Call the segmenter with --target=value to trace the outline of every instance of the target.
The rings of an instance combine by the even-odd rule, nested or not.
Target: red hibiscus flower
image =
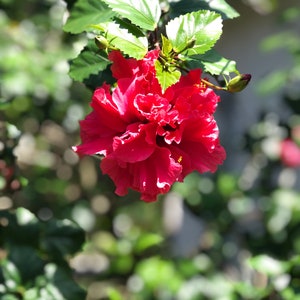
[[[116,185],[116,194],[121,196],[126,194],[129,188],[139,191],[141,195],[141,199],[148,202],[156,200],[158,194],[167,193],[174,182],[183,180],[186,175],[195,170],[201,173],[207,171],[214,172],[225,158],[225,152],[219,141],[219,132],[216,122],[213,117],[219,98],[212,90],[203,86],[200,79],[201,75],[201,69],[191,71],[185,76],[181,76],[179,82],[170,87],[163,93],[160,85],[155,75],[154,63],[158,56],[158,51],[154,50],[149,52],[143,60],[125,59],[119,51],[110,52],[109,58],[113,63],[111,68],[113,75],[117,80],[116,86],[110,93],[111,87],[106,84],[96,90],[92,98],[91,106],[93,110],[84,120],[80,121],[82,144],[72,148],[80,155],[89,155],[98,154],[103,155],[100,166],[104,174],[108,174]]]
[[[281,154],[280,152],[281,159],[283,163],[284,164],[289,167],[296,168],[296,167],[300,167],[300,148],[292,139],[288,138],[281,142]]]

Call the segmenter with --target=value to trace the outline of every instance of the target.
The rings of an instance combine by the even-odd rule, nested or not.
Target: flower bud
[[[196,39],[194,38],[193,38],[187,42],[186,49],[193,48],[194,47],[196,43]]]
[[[184,52],[185,51],[194,47],[196,43],[196,39],[194,38],[190,39],[192,40],[187,41],[187,43],[185,47],[181,50],[178,52],[175,51],[175,53],[179,54]]]
[[[231,92],[233,93],[242,91],[248,84],[251,79],[251,74],[240,74],[238,75],[229,81],[226,87],[227,91]]]
[[[109,47],[109,43],[105,37],[101,36],[96,36],[95,39],[95,43],[100,50],[103,50],[108,48]]]

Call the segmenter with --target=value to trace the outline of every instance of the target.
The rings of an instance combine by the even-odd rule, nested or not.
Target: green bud
[[[194,38],[192,38],[192,39],[188,41],[186,47],[185,46],[186,49],[193,48],[194,47],[196,43],[196,39]]]
[[[194,47],[196,43],[196,39],[194,38],[190,39],[192,40],[187,41],[187,44],[186,45],[181,51],[177,52],[175,50],[173,51],[177,54],[183,53],[185,51]]]
[[[108,48],[109,47],[109,43],[105,37],[101,36],[96,36],[95,39],[95,43],[100,50],[103,50]]]
[[[251,79],[251,74],[240,74],[238,75],[229,81],[226,87],[226,90],[233,93],[242,91],[248,84]]]

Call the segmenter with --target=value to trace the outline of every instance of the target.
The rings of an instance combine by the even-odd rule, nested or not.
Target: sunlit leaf
[[[267,255],[262,254],[264,255],[260,255],[250,258],[248,261],[251,267],[260,272],[267,275],[274,276],[282,274],[288,269],[290,263],[286,262],[277,260]]]
[[[107,292],[109,300],[122,300],[122,296],[119,291],[115,290],[117,289],[109,288]]]
[[[116,257],[111,261],[111,269],[115,272],[119,274],[125,274],[129,272],[130,272],[134,263],[134,260],[132,256],[130,255],[120,255]]]
[[[151,247],[159,245],[163,240],[163,239],[160,235],[148,233],[141,236],[137,241],[135,247],[135,251],[139,253],[144,251]]]
[[[34,288],[27,289],[24,294],[24,299],[29,300],[33,300],[38,299],[40,291],[38,287],[34,287]]]
[[[230,19],[235,18],[239,16],[239,13],[231,6],[224,0],[204,0],[205,4],[207,5],[206,9],[213,10],[221,14],[224,19]]]
[[[30,224],[35,224],[39,221],[38,220],[33,213],[32,213],[28,210],[24,208],[18,208],[16,211],[16,217],[18,225],[23,226],[32,225]]]
[[[18,269],[14,263],[8,260],[3,260],[5,261],[2,261],[1,267],[5,281],[10,281],[16,286],[19,284],[21,284],[21,277],[20,273]]]
[[[66,32],[75,33],[73,34],[80,33],[89,29],[89,25],[107,21],[111,19],[115,14],[106,4],[99,0],[78,0],[74,6],[72,10],[69,18],[63,28]]]
[[[220,15],[214,12],[206,11],[202,10],[200,11],[194,12],[183,15],[170,21],[166,26],[166,30],[167,36],[170,40],[173,46],[174,50],[178,53],[184,52],[182,53],[187,56],[198,54],[202,54],[212,48],[221,35],[222,31],[222,19]],[[191,45],[192,43],[193,46],[187,49],[186,50],[187,45]]]
[[[151,0],[151,3],[147,0],[102,0],[106,3],[115,11],[119,13],[123,17],[128,19],[134,24],[144,29],[149,30],[154,30],[157,26],[161,13],[159,2],[158,0]]]
[[[218,13],[222,16],[223,19],[230,19],[235,18],[239,16],[239,13],[224,0],[190,0],[187,2],[186,0],[183,0],[179,1],[175,1],[170,3],[170,5],[172,9],[172,15],[177,16],[183,14],[201,9],[206,10],[214,11]]]
[[[146,259],[142,260],[136,267],[136,272],[143,280],[146,286],[151,289],[155,289],[158,286],[166,290],[177,291],[181,285],[181,274],[178,273],[174,266],[173,262],[170,260],[165,260],[159,257],[153,257]]]
[[[164,56],[169,57],[170,53],[172,50],[172,45],[169,39],[167,39],[163,34],[162,37],[162,48],[161,50],[163,55],[166,55]]]
[[[128,55],[133,58],[140,59],[144,57],[148,50],[148,42],[146,37],[138,37],[131,33],[127,29],[119,27],[121,26],[114,22],[105,23],[96,25],[93,27],[106,33],[106,37],[110,44],[115,47],[119,49],[124,53]]]
[[[75,300],[80,300],[85,299],[85,293],[74,281],[69,274],[59,267],[53,264],[49,264],[45,266],[45,278],[47,281],[45,288],[48,294],[53,297],[48,299],[52,299],[59,300],[57,299],[66,300],[70,299]]]
[[[256,287],[251,284],[252,283],[245,282],[238,282],[234,284],[235,289],[242,297],[242,299],[264,299],[267,295],[269,292],[269,290],[262,287]]]

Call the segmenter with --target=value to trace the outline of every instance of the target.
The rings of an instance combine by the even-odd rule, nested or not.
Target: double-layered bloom
[[[116,185],[116,194],[121,196],[126,194],[129,188],[139,191],[141,195],[141,199],[148,202],[156,200],[158,194],[167,193],[174,182],[183,180],[186,175],[195,170],[201,173],[209,171],[213,173],[225,158],[225,152],[219,141],[219,131],[213,116],[219,101],[219,96],[201,83],[201,69],[192,70],[164,92],[161,87],[156,77],[154,63],[159,53],[156,49],[149,52],[143,60],[125,59],[119,51],[110,52],[109,58],[113,63],[111,68],[113,75],[117,80],[115,89],[106,84],[94,91],[91,104],[93,110],[84,120],[80,121],[82,144],[72,148],[80,155],[92,155],[96,154],[104,156],[100,164],[102,172],[109,175]]]

